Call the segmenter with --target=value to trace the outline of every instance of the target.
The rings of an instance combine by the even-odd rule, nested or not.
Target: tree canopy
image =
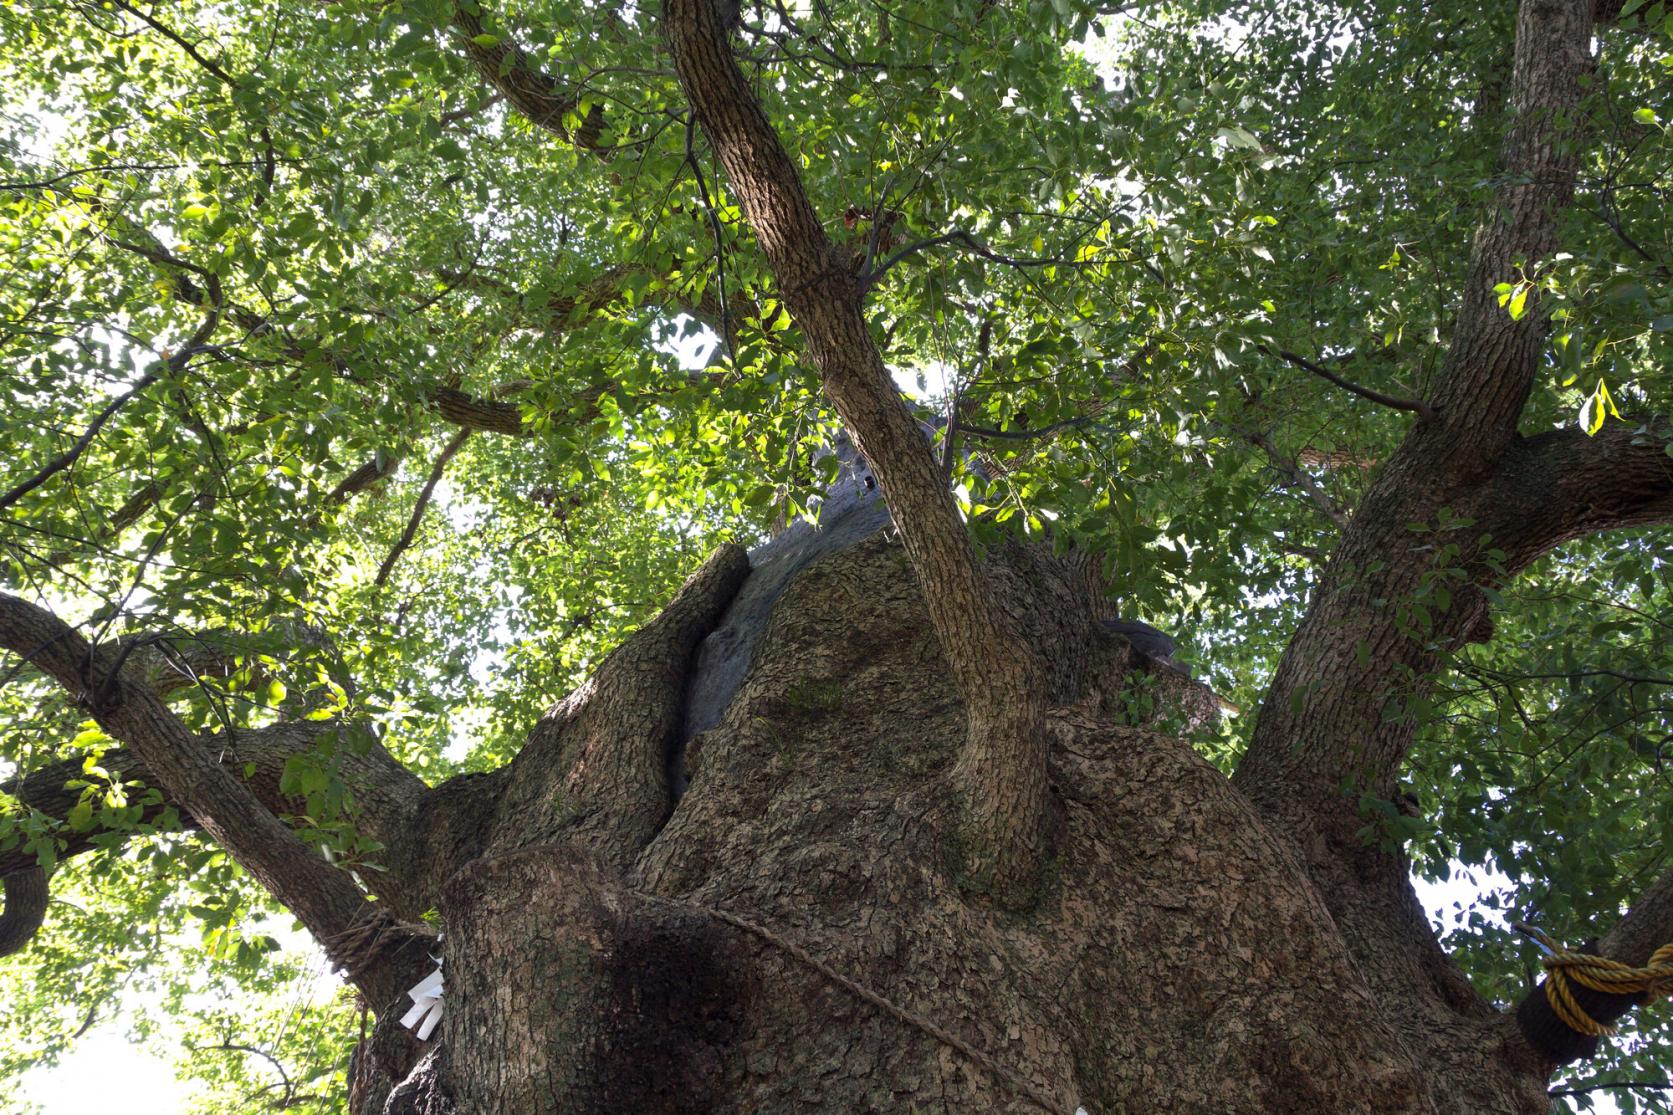
[[[716,544],[758,541],[816,510],[839,425],[771,240],[690,106],[655,7],[591,1],[29,2],[0,5],[0,581],[152,677],[195,733],[303,721],[323,728],[278,774],[291,828],[357,873],[379,870],[380,842],[358,823],[352,759],[375,741],[428,783],[505,764],[539,716],[659,609]],[[1599,4],[1595,62],[1554,146],[1572,164],[1573,200],[1549,206],[1551,250],[1517,257],[1475,289],[1471,243],[1505,205],[1517,6],[1461,12],[1412,0],[997,4],[989,0],[765,0],[740,7],[728,32],[739,67],[860,289],[868,333],[927,429],[978,547],[1021,534],[1097,556],[1118,610],[1174,632],[1185,660],[1237,714],[1192,742],[1231,772],[1322,571],[1410,429],[1437,405],[1488,406],[1491,385],[1446,398],[1449,352],[1473,299],[1530,328],[1540,367],[1519,414],[1523,433],[1578,429],[1603,463],[1559,476],[1604,509],[1640,476],[1673,475],[1673,221],[1673,14],[1661,3]],[[1555,547],[1521,553],[1462,508],[1395,527],[1433,543],[1430,569],[1384,608],[1421,642],[1483,561],[1506,569],[1485,591],[1490,630],[1373,696],[1386,719],[1420,726],[1395,799],[1362,787],[1360,839],[1406,850],[1418,876],[1484,882],[1480,904],[1443,916],[1443,941],[1487,995],[1514,1003],[1538,962],[1506,918],[1576,942],[1604,931],[1669,864],[1673,838],[1673,583],[1661,497],[1649,509],[1576,518]],[[187,827],[71,692],[13,653],[0,692],[0,758],[19,777],[73,758],[83,766],[59,813],[0,798],[0,853],[54,866],[54,904],[34,946],[0,963],[0,1082],[61,1051],[124,996],[156,995],[166,1011],[131,1024],[184,1036],[203,1111],[244,1111],[253,1092],[336,1109],[357,1017],[351,999],[294,1008],[317,966],[277,945],[290,920],[214,840]],[[1669,1080],[1668,1027],[1652,1012],[1562,1086]],[[1621,1109],[1658,1102],[1652,1089],[1621,1089]]]

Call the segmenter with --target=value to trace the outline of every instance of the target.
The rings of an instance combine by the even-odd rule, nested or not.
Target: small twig
[[[640,891],[640,897],[664,906],[694,910],[742,931],[787,954],[862,1001],[960,1053],[1018,1096],[1046,1112],[1058,1112],[1064,1108],[1057,1100],[1047,1095],[1026,1076],[1002,1063],[995,1057],[921,1014],[908,1010],[889,998],[845,975],[807,950],[757,922],[724,910],[694,902],[684,902]]]
[[[471,430],[467,428],[460,431],[447,445],[437,457],[403,533],[383,563],[374,581],[374,585],[381,586],[386,582],[396,562],[413,540],[430,501],[434,488],[440,480],[447,464],[469,438]]]
[[[284,1097],[278,1106],[282,1110],[287,1109],[291,1106],[295,1093],[293,1084],[279,1059],[271,1053],[252,1046],[229,1042],[199,1048],[209,1051],[223,1051],[238,1052],[259,1057],[267,1061],[280,1076],[279,1086],[283,1087]],[[272,1085],[255,1094],[270,1090]]]
[[[116,987],[108,989],[96,996],[78,1028],[70,1034],[68,1040],[73,1041],[85,1035],[93,1026],[97,1019],[98,1011],[114,991],[126,986],[128,979],[125,977]]]
[[[961,385],[955,381],[947,405],[940,465],[944,480],[950,481],[956,460],[956,438],[961,429],[959,421],[959,412],[962,396]]]
[[[1405,399],[1387,395],[1355,383],[1306,358],[1287,350],[1271,350],[1262,345],[1262,351],[1275,355],[1288,362],[1359,396],[1386,406],[1415,413],[1425,420],[1432,420],[1437,414],[1428,403],[1418,399]]]
[[[902,248],[873,269],[863,272],[859,278],[862,293],[871,289],[896,265],[915,254],[933,247],[949,244],[957,244],[981,258],[1014,267],[1038,267],[1060,265],[1070,265],[1072,261],[1056,257],[1014,257],[993,251],[968,232],[958,230],[917,241]]]
[[[1048,437],[1062,430],[1082,427],[1093,421],[1096,416],[1090,415],[1083,415],[1050,424],[1037,430],[1005,430],[961,424],[959,428],[963,433],[981,438],[1024,441]]]
[[[1255,432],[1242,435],[1249,443],[1259,449],[1266,455],[1271,466],[1283,474],[1291,484],[1302,488],[1315,505],[1342,530],[1346,530],[1349,522],[1348,514],[1324,491],[1321,485],[1304,471],[1296,461],[1283,455],[1265,434]]]
[[[69,179],[85,175],[125,172],[153,172],[183,169],[189,166],[212,167],[225,169],[255,166],[253,159],[232,161],[195,163],[191,164],[174,162],[160,163],[113,163],[74,168],[45,179],[0,182],[0,190],[21,191],[50,189]]]
[[[867,240],[867,245],[860,273],[864,275],[869,273],[884,229],[893,181],[892,175],[884,181],[879,199],[871,206],[871,226]]]
[[[457,109],[442,113],[439,118],[440,124],[445,128],[461,122],[483,112],[504,101],[505,97],[503,93],[497,92],[476,105]]]
[[[1595,1091],[1614,1089],[1639,1089],[1657,1091],[1673,1090],[1673,1081],[1663,1080],[1636,1080],[1606,1083],[1598,1083],[1576,1088],[1552,1089],[1546,1094],[1551,1098],[1585,1095]]]

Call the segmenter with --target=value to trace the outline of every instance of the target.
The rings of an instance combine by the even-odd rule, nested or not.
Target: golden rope
[[[1514,928],[1536,941],[1546,951],[1542,963],[1548,974],[1545,985],[1546,997],[1557,1017],[1572,1030],[1588,1036],[1599,1037],[1614,1033],[1614,1027],[1595,1021],[1580,1005],[1574,994],[1574,984],[1606,994],[1625,995],[1642,994],[1647,1005],[1673,993],[1673,943],[1663,945],[1654,952],[1645,966],[1637,967],[1604,957],[1573,951],[1558,943],[1538,929],[1522,923],[1515,923]]]

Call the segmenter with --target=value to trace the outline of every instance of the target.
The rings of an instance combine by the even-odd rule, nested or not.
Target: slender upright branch
[[[747,217],[831,400],[877,477],[924,593],[932,622],[968,708],[969,733],[953,774],[964,804],[971,874],[1016,897],[1028,890],[1044,851],[1047,740],[1043,731],[1044,670],[1036,655],[1004,621],[929,444],[900,399],[870,333],[862,308],[864,284],[827,236],[802,186],[797,169],[732,56],[728,40],[710,0],[666,0],[662,22],[684,93]]]
[[[1271,822],[1292,834],[1315,882],[1355,951],[1368,958],[1403,957],[1412,970],[1438,973],[1441,984],[1457,980],[1412,891],[1404,859],[1362,838],[1365,809],[1398,793],[1398,776],[1416,740],[1418,718],[1405,712],[1430,692],[1447,653],[1485,626],[1489,589],[1507,573],[1493,552],[1502,494],[1490,480],[1514,456],[1519,418],[1541,364],[1548,311],[1532,293],[1519,319],[1500,306],[1495,284],[1529,277],[1555,249],[1557,213],[1572,195],[1578,159],[1578,105],[1591,68],[1591,0],[1522,0],[1518,14],[1512,99],[1516,116],[1505,142],[1499,192],[1478,233],[1451,350],[1426,401],[1434,417],[1416,422],[1367,488],[1315,591],[1302,623],[1280,659],[1234,781]],[[1440,582],[1450,587],[1443,607],[1426,595]]]
[[[1580,106],[1591,72],[1592,5],[1574,0],[1523,0],[1519,10],[1512,88],[1513,119],[1500,156],[1499,189],[1476,236],[1452,343],[1428,403],[1443,415],[1448,435],[1435,441],[1439,468],[1466,472],[1496,459],[1513,437],[1537,374],[1549,324],[1549,308],[1535,280],[1539,269],[1557,249],[1557,220],[1572,198],[1585,135]],[[1495,288],[1504,283],[1528,282],[1522,314],[1512,317]]]

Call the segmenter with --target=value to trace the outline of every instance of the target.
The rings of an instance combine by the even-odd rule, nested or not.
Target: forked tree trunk
[[[671,1112],[1138,1112],[1545,1112],[1543,1075],[1509,1025],[1485,1005],[1406,982],[1404,996],[1377,995],[1404,977],[1357,966],[1291,845],[1271,831],[1230,782],[1177,739],[1126,723],[1124,696],[1146,660],[1094,622],[1083,579],[1018,546],[990,563],[1002,610],[1051,666],[1051,860],[1038,904],[1020,913],[991,902],[960,877],[950,778],[964,735],[963,710],[901,547],[883,530],[808,565],[782,588],[758,637],[746,629],[781,570],[761,561],[710,643],[749,644],[751,666],[718,722],[676,757],[691,779],[672,814],[634,858],[580,819],[557,822],[519,794],[525,829],[543,838],[468,862],[442,887],[447,1008],[436,1051],[394,1096],[365,1057],[355,1110],[536,1113]],[[1422,1059],[1399,1035],[1421,1016],[1454,1056]],[[1155,674],[1173,700],[1199,696],[1174,674]],[[520,773],[519,779],[560,785],[575,769]],[[549,748],[552,762],[584,762],[573,749]],[[689,678],[699,686],[726,671],[703,668]],[[641,695],[649,707],[663,700],[654,684]],[[517,819],[501,814],[501,842]]]

